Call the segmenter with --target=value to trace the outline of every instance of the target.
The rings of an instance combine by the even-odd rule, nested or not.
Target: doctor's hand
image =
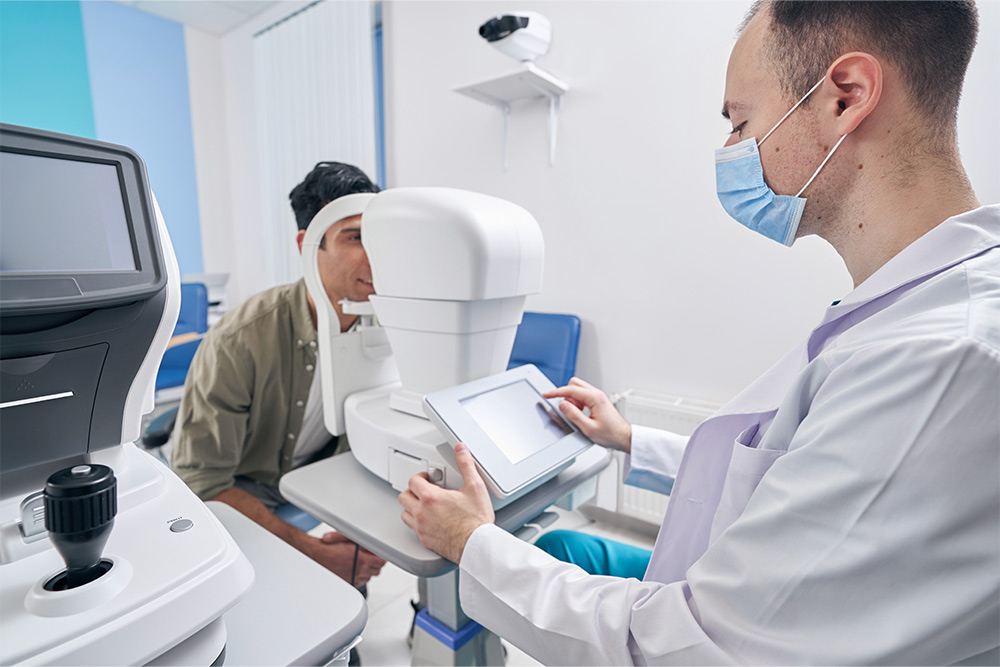
[[[559,403],[559,410],[589,439],[595,443],[629,453],[631,448],[632,427],[620,414],[603,391],[576,377],[572,377],[567,386],[557,388],[544,394],[544,398],[555,398],[560,397],[566,399]],[[584,413],[584,409],[589,410],[589,415]]]
[[[353,586],[360,586],[368,582],[371,578],[379,573],[386,561],[366,549],[358,547],[354,542],[337,532],[328,532],[320,538],[315,538],[310,555],[315,560],[351,584],[352,572],[354,577]],[[355,566],[355,554],[357,554],[357,561]]]
[[[403,506],[402,521],[415,531],[423,545],[454,563],[459,563],[466,544],[472,533],[481,525],[494,522],[495,517],[489,493],[466,445],[459,443],[455,448],[455,458],[464,482],[463,488],[459,491],[440,488],[430,482],[426,473],[417,474],[410,479],[407,490],[399,494],[399,502]]]

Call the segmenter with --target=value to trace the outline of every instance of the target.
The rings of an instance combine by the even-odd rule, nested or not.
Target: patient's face
[[[357,215],[340,220],[328,229],[325,236],[324,247],[319,249],[317,256],[318,269],[323,284],[331,303],[336,304],[340,300],[345,298],[354,301],[366,301],[374,292],[371,269],[361,241],[361,216]]]

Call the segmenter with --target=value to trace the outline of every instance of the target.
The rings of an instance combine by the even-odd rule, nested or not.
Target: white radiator
[[[714,413],[720,406],[709,402],[637,390],[629,390],[611,397],[618,409],[631,424],[668,430],[683,435],[690,435],[699,424]],[[661,494],[622,484],[620,471],[616,476],[602,476],[601,484],[614,483],[616,494],[598,493],[598,498],[615,499],[614,508],[599,502],[604,508],[658,528],[662,521],[669,497]],[[616,453],[619,471],[624,468],[624,454]]]

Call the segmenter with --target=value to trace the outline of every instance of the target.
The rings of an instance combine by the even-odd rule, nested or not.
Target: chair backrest
[[[534,364],[557,386],[564,386],[574,374],[575,370],[580,330],[580,319],[574,315],[530,312],[525,312],[515,337],[508,369],[530,363]]]
[[[208,291],[205,285],[201,283],[182,283],[181,288],[181,305],[177,323],[174,330],[175,335],[192,332],[203,333],[208,330],[208,310],[209,306]]]
[[[175,336],[188,333],[205,333],[208,329],[208,309],[209,305],[207,288],[202,283],[183,283],[181,287],[181,305],[177,323],[173,332]],[[155,389],[158,390],[183,385],[189,367],[200,340],[190,342],[171,347],[165,351],[157,373]]]

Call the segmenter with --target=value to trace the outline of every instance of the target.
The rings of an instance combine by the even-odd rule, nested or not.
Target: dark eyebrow
[[[338,233],[343,234],[360,233],[361,231],[360,226],[354,226],[350,227],[346,227],[341,229]]]
[[[721,113],[724,118],[728,120],[730,119],[730,110],[742,110],[748,108],[748,105],[742,103],[736,102],[731,102],[727,100],[724,103]]]

